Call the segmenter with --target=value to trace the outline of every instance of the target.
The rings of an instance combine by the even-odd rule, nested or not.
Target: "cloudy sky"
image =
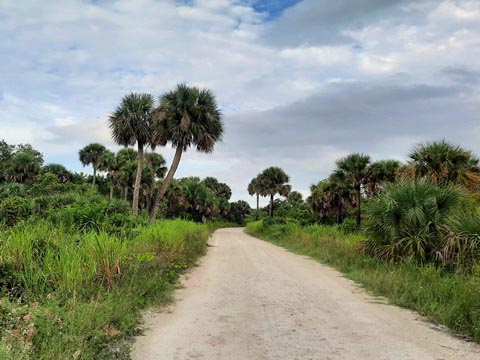
[[[249,199],[245,189],[250,179],[264,168],[272,165],[281,166],[290,175],[293,188],[307,195],[309,185],[329,175],[337,158],[352,152],[368,152],[374,159],[389,158],[404,159],[412,145],[422,141],[446,138],[480,154],[480,1],[392,0],[95,0],[88,1],[58,0],[0,0],[0,137],[11,143],[30,143],[43,152],[47,162],[60,162],[72,170],[90,172],[78,162],[78,149],[91,142],[99,142],[117,150],[110,138],[106,120],[123,95],[131,91],[149,92],[157,96],[181,82],[210,88],[216,94],[224,115],[226,130],[224,140],[211,155],[196,154],[192,149],[185,154],[177,176],[216,176],[234,189],[234,199]],[[158,149],[170,162],[172,149]]]

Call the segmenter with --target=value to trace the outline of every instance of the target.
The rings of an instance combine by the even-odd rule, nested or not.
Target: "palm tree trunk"
[[[132,206],[133,216],[137,216],[138,214],[138,208],[140,192],[141,180],[142,172],[143,168],[144,154],[143,144],[139,143],[138,144],[138,162],[136,178],[134,188],[133,199]]]
[[[270,195],[270,217],[273,217],[273,207],[274,199],[274,195],[272,195],[274,194]]]
[[[113,181],[114,180],[110,179],[110,191],[109,195],[110,201],[113,199],[113,195],[114,189]]]
[[[256,194],[257,200],[257,205],[256,218],[254,219],[259,220],[259,195],[258,193]]]
[[[357,199],[356,224],[356,228],[357,234],[360,230],[361,224],[361,187],[359,186],[357,187],[356,188]]]
[[[93,169],[93,180],[92,185],[95,186],[96,182],[96,167],[94,164]]]
[[[151,191],[149,188],[146,192],[145,197],[146,195],[146,208],[147,212],[149,212],[151,207]]]
[[[183,146],[179,145],[176,150],[174,158],[171,166],[163,182],[161,187],[157,193],[154,204],[153,208],[150,215],[150,222],[154,221],[157,215],[159,208],[160,202],[161,202],[176,171],[178,167],[183,151]]]
[[[127,184],[124,188],[124,200],[127,201],[128,201],[128,186]]]

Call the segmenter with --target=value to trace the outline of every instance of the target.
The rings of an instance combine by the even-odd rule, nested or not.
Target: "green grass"
[[[354,234],[345,233],[335,226],[314,226],[302,227],[294,224],[265,226],[260,222],[248,223],[246,230],[247,233],[286,248],[296,253],[309,256],[321,262],[335,267],[349,278],[357,282],[376,295],[384,296],[393,304],[415,310],[435,322],[449,327],[454,333],[468,336],[480,343],[480,267],[475,268],[472,274],[459,274],[447,272],[432,265],[420,266],[412,261],[404,261],[393,265],[375,258],[363,256],[359,249],[362,236]]]
[[[78,231],[74,228],[45,221],[25,222],[0,232],[0,335],[0,359],[129,359],[129,349],[125,339],[139,333],[140,310],[148,305],[161,304],[170,301],[180,273],[194,263],[198,257],[205,253],[207,240],[212,230],[208,226],[180,220],[164,220],[153,224],[137,226],[129,237],[101,230]]]

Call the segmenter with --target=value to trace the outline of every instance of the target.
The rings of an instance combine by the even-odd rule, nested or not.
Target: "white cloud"
[[[249,1],[217,0],[174,1],[166,0],[76,2],[27,0],[21,1],[0,1],[0,53],[5,54],[0,59],[0,133],[9,142],[30,142],[44,152],[48,161],[61,160],[78,170],[77,151],[88,142],[102,142],[115,149],[109,135],[106,118],[126,92],[144,91],[159,95],[179,82],[209,87],[215,92],[225,114],[226,128],[225,142],[211,155],[186,152],[178,176],[212,174],[231,184],[236,198],[246,198],[245,188],[250,178],[266,166],[281,165],[291,174],[294,187],[307,192],[308,185],[328,175],[336,158],[350,151],[368,151],[375,157],[402,157],[412,143],[440,136],[464,143],[479,152],[476,138],[480,109],[480,3],[476,1],[451,1],[369,0],[360,2],[303,0],[272,21],[266,13],[256,12]],[[170,158],[171,149],[159,149]]]

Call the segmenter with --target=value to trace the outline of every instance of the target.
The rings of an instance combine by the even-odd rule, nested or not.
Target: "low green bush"
[[[18,222],[27,219],[30,215],[32,211],[32,206],[31,202],[27,199],[17,196],[10,196],[3,200],[0,204],[0,221],[3,221],[6,226],[12,226]]]

